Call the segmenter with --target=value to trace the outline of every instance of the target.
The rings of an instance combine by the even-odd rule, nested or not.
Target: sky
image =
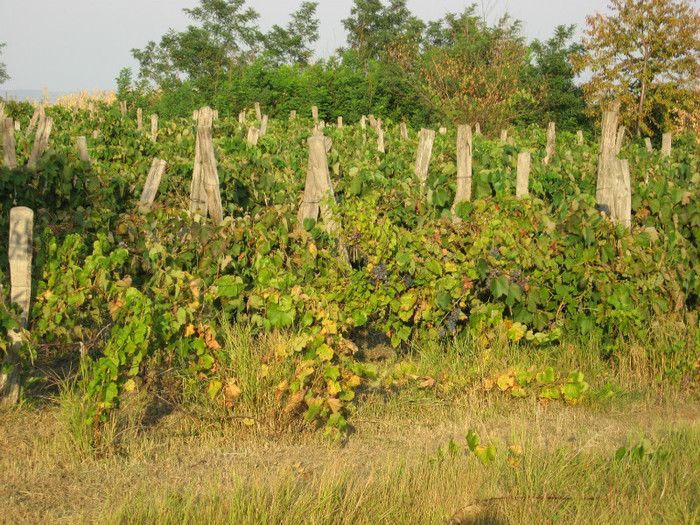
[[[46,86],[50,93],[116,89],[116,76],[123,67],[130,67],[136,76],[139,64],[131,56],[131,48],[142,48],[151,40],[158,42],[168,29],[183,30],[191,21],[181,9],[199,6],[199,0],[0,0],[0,41],[7,44],[0,52],[0,62],[4,62],[11,79],[0,85],[0,93],[13,90],[41,90]],[[407,5],[414,14],[424,21],[437,20],[449,12],[460,13],[473,2],[490,23],[495,23],[505,12],[522,21],[523,34],[529,41],[535,39],[545,40],[551,37],[556,26],[574,24],[580,29],[585,26],[585,16],[597,12],[607,12],[607,0],[408,0]],[[318,0],[317,14],[320,21],[320,37],[316,47],[316,57],[329,57],[339,47],[345,45],[345,33],[341,20],[349,16],[354,0]],[[291,13],[297,10],[303,0],[247,0],[246,5],[260,12],[259,25],[264,32],[276,24],[286,27]]]

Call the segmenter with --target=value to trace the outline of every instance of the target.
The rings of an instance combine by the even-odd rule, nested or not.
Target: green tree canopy
[[[0,84],[1,84],[10,79],[10,77],[8,73],[7,74],[6,64],[2,62],[0,62]],[[0,55],[2,52],[2,48],[6,46],[6,43],[0,43]]]
[[[622,117],[639,133],[667,127],[672,105],[683,105],[696,98],[700,74],[700,15],[689,0],[609,0],[610,15],[598,13],[588,17],[584,40],[585,52],[575,63],[578,71],[589,69],[592,74],[591,80],[583,86],[588,103],[596,105],[618,98],[622,104]]]
[[[302,2],[299,9],[291,15],[291,20],[285,28],[275,24],[265,37],[265,54],[275,65],[284,64],[294,64],[309,65],[314,52],[311,47],[319,38],[318,30],[320,24],[316,14],[318,2],[307,2]]]

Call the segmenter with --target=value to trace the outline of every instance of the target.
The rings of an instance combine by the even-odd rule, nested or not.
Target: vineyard
[[[497,139],[473,132],[470,198],[455,202],[458,181],[457,130],[447,128],[436,134],[425,179],[415,169],[419,133],[395,121],[325,125],[300,112],[299,118],[269,119],[251,111],[215,118],[210,128],[217,188],[204,182],[199,213],[193,212],[193,174],[204,168],[199,146],[202,124],[190,119],[163,121],[152,131],[143,129],[141,111],[103,104],[92,110],[51,106],[38,118],[27,103],[4,108],[16,124],[16,166],[0,170],[0,284],[0,346],[7,353],[20,334],[19,361],[5,363],[4,378],[20,372],[27,385],[36,359],[70,362],[85,385],[84,421],[98,444],[101,428],[124,396],[137,389],[178,385],[171,401],[201,394],[221,409],[221,416],[248,426],[325,428],[329,434],[343,433],[357,407],[358,395],[398,380],[399,372],[382,372],[365,354],[379,344],[400,352],[430,343],[465,338],[483,350],[499,341],[529,349],[549,346],[572,333],[597,342],[604,357],[613,358],[619,346],[631,340],[653,341],[655,332],[669,326],[678,339],[664,351],[675,364],[662,380],[698,388],[700,250],[700,151],[693,135],[676,136],[670,157],[648,149],[642,141],[625,136],[621,154],[630,165],[631,225],[612,220],[596,206],[599,139],[559,132],[554,153],[547,153],[547,130],[535,127],[509,130]],[[575,369],[557,373],[549,368],[500,376],[495,387],[518,397],[532,396],[576,404],[589,386]],[[11,303],[8,249],[11,207],[33,209],[30,311]],[[256,338],[279,332],[285,340],[251,372],[225,352],[223,333],[242,325]],[[332,191],[314,191],[310,151],[317,136]],[[38,159],[30,159],[37,135],[23,131],[52,118],[48,148]],[[532,161],[527,195],[516,195],[518,156],[529,152]],[[155,158],[166,162],[153,202],[141,197]],[[272,411],[256,413],[261,397],[274,399]],[[221,218],[216,218],[213,188],[220,194]],[[87,137],[87,152],[78,153],[76,137]],[[433,378],[415,378],[432,387]]]

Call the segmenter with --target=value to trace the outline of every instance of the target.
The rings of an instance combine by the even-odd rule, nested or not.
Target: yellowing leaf
[[[497,379],[497,384],[501,391],[505,391],[509,388],[513,387],[515,383],[515,378],[510,374],[501,374]]]
[[[185,327],[184,337],[189,337],[195,334],[196,331],[194,325],[191,323],[190,323]]]
[[[333,398],[327,398],[327,403],[333,413],[335,413],[339,412],[342,408],[342,403],[339,399]]]
[[[224,394],[226,398],[231,399],[235,399],[239,397],[243,390],[236,384],[235,380],[230,380],[224,390]]]
[[[299,406],[304,399],[305,391],[299,391],[292,395],[288,403],[283,410],[286,414]]]

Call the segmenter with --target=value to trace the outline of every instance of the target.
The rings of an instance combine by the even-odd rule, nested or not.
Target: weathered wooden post
[[[122,100],[121,102],[120,100],[120,110],[122,117],[126,116],[127,112],[127,105],[126,101]]]
[[[90,158],[88,150],[87,141],[85,136],[77,136],[76,139],[76,144],[78,156],[79,159],[84,162],[90,163]]]
[[[577,139],[577,143],[580,147],[581,146],[584,144],[584,136],[582,130],[578,130],[576,134]]]
[[[140,205],[149,208],[152,206],[161,180],[166,167],[166,161],[158,158],[154,158],[140,199]]]
[[[264,114],[261,119],[261,124],[259,134],[259,136],[263,136],[266,135],[269,119],[268,115]]]
[[[327,233],[332,236],[336,236],[342,228],[341,222],[333,217],[333,212],[327,201],[335,202],[335,199],[328,167],[327,154],[330,144],[328,138],[320,134],[308,138],[309,148],[309,157],[305,189],[303,199],[298,212],[298,227],[302,230],[305,218],[315,220],[320,216],[323,220]],[[340,254],[346,264],[350,266],[350,261],[346,246],[340,242]]]
[[[289,119],[290,121],[295,120],[297,115],[297,111],[295,110],[291,110]]]
[[[400,125],[400,134],[403,139],[408,139],[408,134],[407,127],[405,122],[401,122]]]
[[[481,134],[480,122],[476,122],[475,125],[474,130],[474,134]]]
[[[194,213],[199,212],[209,215],[217,226],[223,221],[223,211],[219,189],[219,182],[212,138],[212,122],[213,114],[211,108],[203,107],[199,111],[198,125],[195,152],[195,161],[191,188],[190,211]]]
[[[3,165],[8,168],[13,169],[17,167],[16,154],[16,146],[14,132],[13,120],[10,118],[2,118],[3,155]]]
[[[653,151],[652,143],[650,137],[645,137],[644,141],[646,149],[648,153],[652,153]]]
[[[343,118],[342,116],[338,116],[337,119],[337,129],[342,129],[343,127]]]
[[[384,130],[378,127],[377,132],[377,150],[380,152],[385,153],[385,151]]]
[[[615,146],[615,151],[616,155],[619,155],[621,151],[626,131],[626,127],[624,125],[620,125],[617,131]]]
[[[39,159],[46,149],[48,145],[48,142],[52,127],[53,122],[51,117],[45,117],[39,120],[39,124],[35,136],[34,145],[27,164],[28,168],[35,168]]]
[[[254,146],[257,145],[259,136],[261,131],[257,128],[253,126],[251,126],[248,131],[247,140],[249,144]]]
[[[430,130],[422,128],[419,133],[419,142],[416,157],[414,172],[418,177],[422,184],[424,184],[427,178],[432,149],[436,134],[435,130]]]
[[[261,107],[259,102],[255,102],[254,105],[254,107],[256,115],[256,120],[260,121],[262,118]]]
[[[311,109],[312,115],[312,117],[315,122],[318,122],[319,118],[318,113],[318,107],[314,105]]]
[[[44,107],[41,103],[35,110],[31,118],[28,126],[26,132],[27,135],[31,134],[41,119],[41,118],[45,117]]]
[[[444,135],[445,134],[447,133],[447,128],[443,126],[442,125],[439,129],[439,133]]]
[[[549,163],[555,152],[556,146],[556,126],[555,122],[549,122],[547,131],[546,154],[545,158],[543,160],[543,164],[547,165]]]
[[[613,165],[616,161],[616,140],[618,116],[618,109],[604,111],[602,117],[602,122],[598,169],[596,185],[596,202],[601,212],[611,215],[614,202],[613,187],[614,189],[615,168]]]
[[[90,101],[88,104],[88,109],[90,114],[90,118],[93,119],[94,119],[96,110],[96,106],[94,101]]]
[[[239,124],[244,124],[246,119],[246,112],[247,111],[243,110],[239,113],[239,116],[238,120]]]
[[[137,130],[142,132],[143,128],[143,111],[141,107],[137,108]]]
[[[467,125],[459,125],[457,133],[457,146],[456,150],[457,172],[457,183],[455,199],[451,210],[454,219],[457,219],[455,212],[458,203],[462,201],[471,201],[472,185],[472,152],[473,140],[471,126]]]
[[[614,187],[613,191],[614,199],[613,208],[611,216],[613,221],[621,223],[627,228],[631,227],[631,187],[629,161],[626,159],[617,159],[613,162],[614,178]]]
[[[667,157],[671,155],[672,147],[672,132],[667,132],[662,135],[662,143],[661,152],[662,156]]]
[[[500,137],[500,141],[505,143],[508,137],[508,130],[506,129],[502,129],[501,132]]]
[[[150,118],[151,120],[151,139],[150,137],[151,142],[155,143],[157,141],[158,127],[158,115],[156,114],[151,114]]]
[[[528,152],[522,152],[518,154],[517,163],[516,195],[516,198],[520,199],[529,193],[529,180],[531,165],[531,154]]]
[[[8,258],[9,258],[11,287],[10,292],[10,302],[18,304],[21,310],[19,321],[22,329],[27,327],[31,296],[31,273],[33,226],[33,211],[25,207],[15,207],[10,210],[10,224]],[[8,330],[8,348],[3,360],[4,367],[11,368],[7,373],[0,373],[0,396],[4,396],[1,403],[5,406],[11,406],[16,404],[19,398],[20,390],[20,353],[23,343],[20,329]]]

